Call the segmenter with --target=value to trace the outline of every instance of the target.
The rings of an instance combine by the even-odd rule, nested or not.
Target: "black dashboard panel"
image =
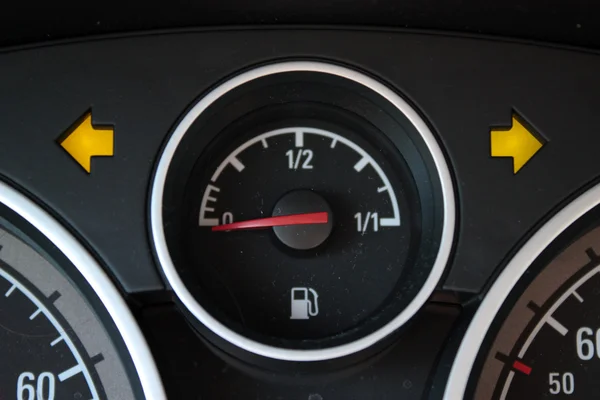
[[[506,0],[496,4],[483,3],[477,0],[434,1],[404,0],[351,1],[327,0],[314,1],[274,0],[249,1],[239,0],[216,0],[189,1],[179,0],[140,5],[138,1],[126,0],[114,5],[103,2],[80,2],[63,0],[51,3],[37,1],[5,8],[0,16],[0,46],[83,37],[93,35],[133,32],[147,30],[234,26],[274,26],[293,25],[338,27],[351,26],[386,28],[422,29],[487,35],[541,41],[596,48],[600,48],[600,31],[597,24],[600,6],[597,2],[586,0],[535,2],[520,0]]]
[[[444,344],[442,338],[449,333],[458,316],[458,308],[436,305],[425,306],[422,316],[416,318],[397,345],[374,356],[366,362],[339,369],[312,371],[308,368],[300,372],[263,370],[242,362],[198,340],[196,335],[185,329],[185,323],[176,312],[168,308],[155,308],[143,316],[146,323],[142,326],[150,335],[148,340],[154,351],[169,398],[182,398],[201,395],[237,399],[251,394],[259,398],[314,399],[383,398],[397,398],[399,394],[407,399],[439,398],[444,381],[434,381],[429,373],[438,361],[438,353]],[[164,343],[176,343],[173,350]],[[198,386],[199,376],[204,385]]]
[[[293,398],[314,400],[336,398],[395,398],[401,392],[408,398],[441,398],[446,376],[465,328],[489,286],[529,238],[559,210],[598,181],[600,170],[597,155],[600,139],[596,131],[600,96],[600,56],[593,51],[538,43],[388,29],[298,28],[237,28],[138,33],[6,48],[0,54],[0,176],[30,197],[71,231],[91,252],[129,300],[150,346],[170,398],[246,398],[249,392],[260,398]],[[356,70],[395,91],[426,121],[447,159],[456,201],[456,226],[450,259],[432,297],[407,326],[375,345],[376,355],[364,364],[351,357],[344,359],[346,369],[330,374],[335,362],[325,361],[314,371],[297,364],[297,370],[257,368],[230,348],[214,346],[214,332],[196,332],[192,316],[177,299],[160,266],[151,229],[151,191],[159,159],[172,133],[200,98],[231,78],[257,67],[290,61],[327,63]],[[90,121],[95,129],[114,132],[114,153],[92,158],[89,175],[60,145],[66,136]],[[494,151],[491,131],[507,131],[518,122],[530,131],[541,148],[516,172],[510,159]],[[582,38],[560,34],[562,43],[595,45],[593,34]],[[520,24],[514,24],[514,36],[548,39],[552,33],[519,34]],[[34,31],[18,40],[3,43],[22,43],[40,38]],[[85,33],[122,31],[115,22],[104,31],[89,28]],[[238,9],[236,15],[270,19]],[[55,36],[70,37],[75,31],[65,30]],[[487,33],[503,33],[490,24]],[[198,385],[199,375],[207,384]],[[584,21],[579,30],[591,25]]]
[[[10,132],[1,148],[3,174],[42,200],[67,221],[106,263],[126,290],[134,292],[160,289],[162,285],[153,260],[147,229],[147,199],[152,170],[162,144],[185,108],[217,82],[252,65],[292,59],[315,59],[353,66],[378,77],[405,96],[425,116],[444,145],[453,169],[460,206],[457,241],[454,257],[442,288],[477,293],[510,253],[544,217],[597,176],[599,167],[595,161],[595,111],[600,102],[597,75],[600,59],[593,53],[517,43],[394,32],[279,30],[234,30],[219,32],[198,32],[105,39],[5,52],[0,59],[1,75],[12,78],[1,81],[2,131]],[[91,175],[86,174],[55,141],[90,108],[94,124],[115,126],[115,157],[93,159]],[[548,143],[518,174],[513,175],[510,160],[490,158],[490,127],[510,127],[514,111],[527,120]]]

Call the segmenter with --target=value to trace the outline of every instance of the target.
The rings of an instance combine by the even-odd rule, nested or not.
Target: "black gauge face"
[[[443,187],[436,166],[444,161],[431,155],[421,133],[408,119],[404,113],[378,93],[350,79],[325,73],[293,70],[287,73],[267,75],[225,92],[217,99],[211,94],[197,104],[173,135],[158,168],[153,195],[153,225],[158,255],[166,275],[187,309],[215,334],[253,353],[290,360],[318,360],[352,353],[378,341],[368,336],[377,334],[380,340],[404,323],[400,313],[413,314],[421,306],[412,301],[419,295],[421,305],[428,295],[421,291],[427,281],[429,294],[446,262],[438,259],[444,229],[453,230],[444,224],[447,210],[442,189],[450,187],[449,178]],[[343,348],[326,354],[321,350]],[[340,68],[340,73],[357,74]]]
[[[105,328],[108,322],[103,323],[73,282],[48,258],[25,242],[21,232],[18,237],[12,233],[12,225],[7,229],[3,219],[0,233],[0,398],[31,399],[132,399],[136,397],[138,381],[130,379],[128,358],[120,353],[114,340]]]
[[[193,177],[188,188],[190,213],[186,214],[189,266],[206,299],[203,303],[216,314],[210,303],[218,304],[218,310],[230,321],[261,335],[288,339],[322,339],[345,331],[359,324],[379,310],[394,291],[406,264],[413,234],[419,236],[419,204],[406,198],[412,187],[412,181],[398,177],[384,151],[380,152],[356,135],[345,135],[306,126],[289,126],[254,136],[238,138],[239,145],[226,151],[212,166],[197,166],[201,176]],[[281,215],[297,218],[286,226],[276,226]],[[306,224],[314,213],[324,213],[322,223]],[[247,221],[255,221],[254,229],[247,229]]]
[[[497,333],[481,369],[473,371],[473,377],[478,376],[477,383],[472,390],[475,399],[595,398],[600,388],[600,383],[596,377],[600,372],[600,259],[600,228],[595,228],[572,243],[562,252],[549,261],[545,259],[538,275],[533,278],[525,277],[529,282],[516,299],[507,303],[506,317],[496,329]]]

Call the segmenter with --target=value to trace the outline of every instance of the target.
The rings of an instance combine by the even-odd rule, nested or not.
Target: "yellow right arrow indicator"
[[[490,133],[491,137],[491,157],[509,157],[513,158],[513,170],[515,175],[544,145],[541,140],[519,121],[519,118],[513,115],[512,120],[512,125],[509,129],[503,128],[493,128]]]

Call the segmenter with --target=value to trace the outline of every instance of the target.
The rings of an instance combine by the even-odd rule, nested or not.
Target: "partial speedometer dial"
[[[152,196],[153,231],[158,256],[166,275],[183,304],[202,325],[196,325],[249,352],[284,360],[316,361],[344,356],[362,350],[393,332],[417,311],[432,291],[444,267],[450,249],[453,231],[454,205],[449,174],[444,158],[428,127],[402,99],[381,84],[354,71],[326,64],[300,62],[267,66],[239,75],[207,95],[185,116],[168,143],[158,168]]]
[[[104,363],[107,349],[99,345],[92,355],[83,349],[77,336],[69,333],[74,331],[54,304],[70,289],[68,285],[54,285],[51,293],[47,296],[40,292],[30,281],[7,264],[0,266],[0,293],[4,294],[0,299],[1,303],[0,312],[0,352],[3,356],[3,361],[0,367],[2,383],[0,387],[13,389],[17,394],[17,399],[30,398],[29,392],[38,398],[50,399],[61,398],[75,398],[77,393],[84,398],[94,399],[107,398],[96,371],[96,364]],[[25,257],[30,271],[48,269],[42,258],[33,253],[22,253],[15,257]],[[120,381],[117,386],[123,391],[130,390],[122,365],[111,356],[109,363],[121,373],[116,375]],[[3,235],[2,244],[16,240],[4,231],[0,231]],[[122,398],[133,398],[133,393],[121,393]],[[13,252],[19,246],[13,242],[9,251]],[[73,299],[67,299],[71,308]],[[95,329],[102,329],[98,324]]]
[[[48,215],[32,202],[3,183],[0,185],[0,398],[60,400],[58,399],[164,399],[164,394],[154,364],[144,341],[131,315],[117,292],[96,263],[74,239]]]
[[[596,208],[577,220],[586,209],[597,204],[600,187],[595,187],[561,212],[540,231],[531,240],[509,265],[489,292],[470,328],[457,359],[446,395],[447,399],[472,398],[479,400],[498,399],[517,399],[568,398],[587,399],[596,398],[600,387],[597,377],[600,371],[600,209]],[[494,316],[494,308],[503,303],[494,321],[489,320]],[[525,259],[538,256],[536,260],[528,263]],[[561,229],[571,224],[563,233],[552,229]],[[483,343],[477,356],[478,343]],[[472,371],[467,384],[469,367]],[[509,286],[519,278],[514,287]],[[487,338],[482,340],[487,329]],[[491,325],[486,328],[487,320]]]
[[[594,378],[600,371],[599,353],[600,293],[600,228],[595,228],[572,244],[547,265],[521,296],[503,324],[481,372],[480,382],[475,391],[475,399],[508,399],[580,396],[585,397],[600,390],[600,383]],[[515,330],[521,331],[518,336],[514,336]]]

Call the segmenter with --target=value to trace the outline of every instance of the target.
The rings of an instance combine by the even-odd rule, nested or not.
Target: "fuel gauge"
[[[421,231],[421,209],[411,177],[400,173],[404,170],[402,160],[393,160],[391,151],[379,152],[369,143],[346,127],[339,126],[336,133],[313,126],[324,126],[324,122],[304,120],[302,125],[291,125],[298,119],[279,123],[287,127],[252,135],[252,127],[240,126],[240,132],[251,132],[247,140],[242,133],[232,132],[232,140],[223,137],[225,154],[215,156],[215,163],[206,165],[200,162],[190,178],[183,203],[182,268],[198,286],[198,295],[205,307],[222,314],[228,321],[258,340],[260,336],[297,341],[300,349],[309,341],[319,341],[351,329],[377,312],[387,301],[415,257],[414,250]],[[299,317],[295,288],[305,288],[312,303],[313,312]],[[232,151],[226,148],[233,142]]]
[[[158,167],[152,195],[152,226],[159,262],[180,300],[203,327],[248,352],[283,360],[314,361],[340,357],[365,349],[395,331],[415,313],[431,293],[444,268],[452,242],[454,209],[451,181],[444,157],[427,125],[407,103],[385,86],[355,71],[329,64],[298,62],[265,66],[235,77],[205,96],[182,120],[167,145]]]

